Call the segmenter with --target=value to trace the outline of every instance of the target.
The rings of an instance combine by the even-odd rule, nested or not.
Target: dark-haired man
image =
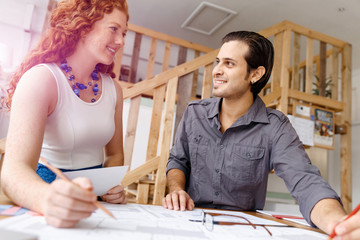
[[[174,146],[172,147],[167,168],[167,177],[169,193],[163,200],[163,206],[168,209],[181,210],[190,210],[195,207],[228,209],[235,210],[255,210],[264,208],[268,174],[273,168],[276,174],[284,180],[291,194],[299,203],[302,214],[309,223],[320,228],[326,232],[330,233],[338,222],[346,215],[341,205],[337,194],[321,176],[317,168],[312,165],[296,133],[286,116],[277,110],[266,108],[262,100],[257,95],[268,81],[272,71],[274,50],[270,41],[257,33],[244,31],[230,33],[224,37],[222,46],[216,59],[216,65],[213,70],[213,94],[216,98],[205,99],[190,103],[184,114],[177,131]],[[344,231],[355,233],[351,229],[360,228],[359,217],[356,223],[348,221],[343,224],[339,224],[336,230],[341,232],[341,226],[348,229]]]

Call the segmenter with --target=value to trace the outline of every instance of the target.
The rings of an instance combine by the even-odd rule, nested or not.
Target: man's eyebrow
[[[232,58],[231,58],[223,58],[223,60],[230,61],[238,62],[234,59]]]
[[[226,58],[228,57],[224,58],[221,58],[221,59],[218,57],[216,57],[216,61],[220,61],[220,60],[224,61],[228,61],[237,62],[235,59],[231,58]]]

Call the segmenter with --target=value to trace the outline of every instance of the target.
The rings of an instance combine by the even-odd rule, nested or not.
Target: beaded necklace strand
[[[87,89],[87,87],[86,85],[81,83],[77,83],[75,79],[75,75],[73,74],[72,73],[72,69],[71,67],[67,65],[67,61],[65,58],[61,63],[61,69],[64,71],[67,78],[70,82],[73,90],[75,94],[79,97],[80,97],[80,94],[81,90]],[[96,82],[99,80],[98,75],[98,69],[96,65],[95,68],[91,75],[92,81],[93,82],[88,82],[87,86],[92,87],[93,95],[95,96],[97,95],[99,90],[98,85]],[[91,102],[95,102],[96,100],[97,99],[93,98],[92,97]]]

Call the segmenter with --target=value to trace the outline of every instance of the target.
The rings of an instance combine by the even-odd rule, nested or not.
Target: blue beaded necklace
[[[72,69],[71,67],[67,65],[67,62],[65,58],[61,63],[61,69],[64,71],[67,78],[70,82],[72,86],[72,88],[75,94],[79,97],[80,97],[80,91],[88,88],[87,87],[85,84],[80,84],[76,82],[75,77],[72,73]],[[95,68],[91,75],[93,82],[88,82],[87,86],[91,87],[95,97],[97,95],[99,90],[98,86],[99,85],[95,82],[99,80],[98,75],[98,69],[96,65]],[[91,102],[95,102],[96,100],[97,99],[93,98],[92,97]]]

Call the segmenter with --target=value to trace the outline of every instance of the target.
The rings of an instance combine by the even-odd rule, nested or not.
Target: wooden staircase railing
[[[212,51],[213,49],[161,33],[131,24],[128,27],[128,32],[134,32],[135,34],[131,61],[129,83],[131,84],[136,83],[136,78],[140,55],[140,50],[143,38],[147,38],[151,39],[150,47],[145,78],[148,79],[152,78],[154,74],[156,52],[163,50],[158,48],[159,43],[164,44],[162,64],[161,68],[163,73],[170,68],[171,47],[176,45],[179,49],[178,58],[178,64],[182,64],[186,61],[189,50],[192,51],[195,58],[205,53]],[[154,143],[153,139],[159,139],[160,119],[161,115],[155,114],[161,109],[162,103],[164,100],[164,89],[165,85],[161,88],[148,88],[149,91],[143,92],[141,95],[137,95],[131,96],[131,104],[127,127],[125,134],[124,148],[129,151],[125,151],[125,164],[131,167],[132,154],[134,148],[135,136],[138,119],[138,114],[140,106],[140,96],[143,95],[148,95],[153,96],[155,102],[156,102],[152,117],[155,121],[152,121],[151,133],[152,137],[149,139],[147,153],[147,160],[151,159],[156,156],[157,144]],[[187,76],[186,80],[180,79],[180,90],[186,89],[181,85],[192,86],[188,91],[188,93],[182,93],[182,95],[195,96],[196,94],[196,86],[198,79],[199,71],[195,70],[191,76]],[[117,75],[116,77],[118,80],[121,70],[121,65],[123,54],[121,50],[116,56],[114,71]],[[183,111],[190,100],[184,101],[182,97],[178,102],[178,106],[183,104]],[[121,82],[125,90],[125,88],[130,84],[126,82]],[[175,120],[179,123],[181,116],[177,116]]]
[[[345,42],[287,21],[284,21],[276,25],[259,32],[259,33],[273,41],[275,52],[275,59],[273,73],[268,85],[260,94],[266,105],[274,107],[286,114],[291,113],[291,106],[293,101],[299,101],[311,105],[319,106],[336,112],[336,123],[348,129],[341,134],[341,196],[344,206],[347,211],[351,210],[352,197],[351,174],[351,45]],[[218,50],[213,50],[190,61],[179,65],[169,70],[165,66],[163,72],[155,76],[150,76],[143,81],[130,86],[123,86],[124,98],[133,100],[153,90],[153,110],[148,140],[147,159],[143,165],[129,172],[124,179],[123,183],[126,187],[135,182],[141,183],[141,178],[150,174],[156,173],[154,190],[145,186],[146,193],[140,199],[152,199],[152,204],[161,204],[161,199],[165,193],[166,184],[165,169],[171,143],[171,135],[174,131],[173,124],[175,113],[175,104],[177,104],[176,110],[182,114],[183,109],[178,109],[180,104],[176,100],[176,94],[179,82],[186,81],[186,77],[203,68],[202,98],[211,97],[211,90],[212,80],[211,73]],[[327,73],[331,76],[333,83],[331,87],[332,94],[330,99],[324,95],[327,86],[324,84]],[[319,89],[320,96],[313,95],[314,70],[320,80]],[[132,102],[129,117],[129,122],[137,122],[138,107],[133,107]],[[129,126],[125,137],[129,138]],[[125,152],[131,150],[125,144]],[[319,49],[315,48],[315,43],[319,43]],[[136,129],[130,133],[135,136]],[[189,94],[186,101],[190,100],[191,95]],[[304,60],[300,57],[305,54]],[[150,191],[154,196],[149,196]],[[132,29],[138,29],[134,25]],[[160,35],[165,39],[165,35]],[[329,46],[329,50],[325,49]]]

